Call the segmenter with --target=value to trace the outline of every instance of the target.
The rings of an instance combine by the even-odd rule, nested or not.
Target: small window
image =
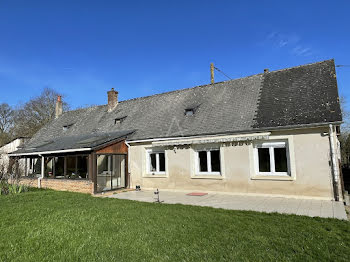
[[[149,151],[148,154],[148,162],[147,173],[152,174],[165,174],[166,169],[165,160],[165,152],[157,152]]]
[[[125,120],[126,116],[125,117],[115,118],[114,121],[115,126],[116,125],[121,123]]]
[[[255,155],[255,159],[258,173],[262,175],[290,175],[289,166],[289,160],[287,142],[267,142],[256,145],[255,151],[256,151]]]
[[[64,125],[63,127],[63,131],[66,131],[70,128],[72,128],[70,127],[74,125],[72,124],[68,124],[70,125]]]
[[[213,150],[208,150],[198,151],[197,154],[197,170],[198,174],[220,174],[221,172],[220,151],[219,149],[211,149]]]
[[[194,115],[194,109],[185,109],[185,116],[190,116]]]

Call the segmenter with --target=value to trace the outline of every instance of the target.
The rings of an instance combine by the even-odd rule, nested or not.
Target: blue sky
[[[66,100],[73,108],[93,104],[105,104],[107,99],[106,91],[113,87],[119,91],[120,100],[122,100],[210,83],[209,66],[211,61],[233,79],[262,72],[265,67],[274,70],[334,58],[336,63],[350,65],[350,40],[349,1],[216,1],[130,1],[84,0],[36,1],[0,0],[0,103],[6,102],[13,106],[39,94],[44,87],[50,87],[64,94]],[[347,97],[347,107],[350,108],[350,67],[337,68],[338,83],[341,95]],[[216,72],[216,82],[227,79]]]

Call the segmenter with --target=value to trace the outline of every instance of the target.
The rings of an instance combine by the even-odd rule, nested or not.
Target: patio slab
[[[233,195],[216,193],[211,193],[201,196],[194,196],[186,195],[190,192],[178,192],[162,190],[159,195],[161,203],[174,204],[180,204],[200,206],[204,206],[234,210],[247,210],[270,213],[275,212],[285,214],[290,214],[303,215],[313,217],[318,217],[342,219],[347,220],[347,217],[343,203],[334,201],[308,199],[290,198],[266,196]],[[141,191],[135,191],[123,192],[107,196],[105,197],[133,200],[144,202],[155,202],[156,198],[154,192],[149,190],[143,190]]]

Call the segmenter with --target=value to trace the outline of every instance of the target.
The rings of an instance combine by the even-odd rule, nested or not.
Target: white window
[[[220,153],[220,149],[212,149],[208,150],[200,150],[196,152],[196,173],[200,175],[207,175],[205,174],[212,175],[220,175],[221,173]]]
[[[286,176],[290,176],[289,154],[287,142],[283,141],[277,142],[267,142],[261,143],[256,145],[254,149],[255,153],[255,164],[258,175],[269,175]]]
[[[162,175],[160,174],[165,174],[166,170],[165,157],[165,152],[155,152],[151,150],[147,151],[147,173],[150,174],[154,175],[155,174]]]

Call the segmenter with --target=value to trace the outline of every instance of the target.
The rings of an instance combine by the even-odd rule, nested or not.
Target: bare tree
[[[13,126],[13,120],[14,112],[12,108],[6,103],[2,103],[1,105],[0,103],[0,145],[1,147],[4,143],[5,144],[11,139],[10,130]]]
[[[52,120],[55,116],[55,105],[57,97],[60,94],[54,90],[49,88],[45,88],[39,96],[33,98],[26,103],[17,110],[14,115],[14,125],[13,132],[16,137],[30,137],[34,135],[38,130]],[[64,111],[68,110],[68,104],[63,102],[63,109]]]
[[[342,123],[341,128],[342,134],[338,137],[341,145],[341,160],[343,167],[348,167],[350,163],[350,113],[345,109],[346,100],[344,96],[340,97],[340,102],[343,120],[343,125]]]
[[[11,127],[13,123],[13,110],[7,103],[4,103],[0,104],[0,132],[5,133],[3,132],[8,132]]]
[[[342,128],[343,133],[349,133],[350,129],[350,112],[346,110],[345,103],[346,105],[346,100],[344,96],[341,96],[340,99],[340,103],[342,114],[343,121]]]

